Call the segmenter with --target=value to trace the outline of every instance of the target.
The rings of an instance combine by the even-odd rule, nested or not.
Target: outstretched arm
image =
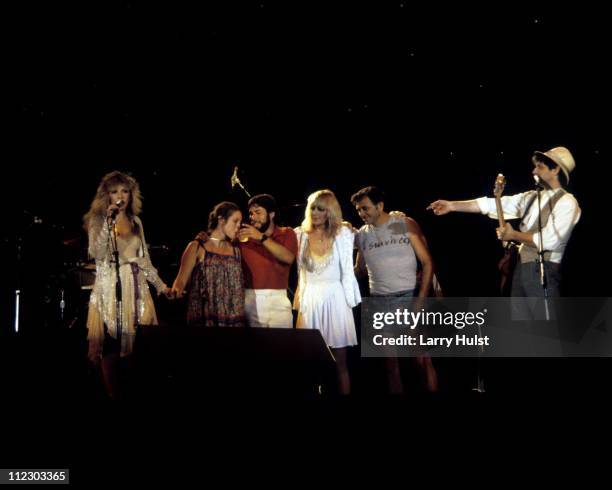
[[[478,213],[482,212],[476,200],[460,201],[454,201],[438,200],[431,203],[426,209],[433,211],[435,215],[444,215],[453,212]]]

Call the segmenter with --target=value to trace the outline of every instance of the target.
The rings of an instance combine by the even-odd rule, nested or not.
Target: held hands
[[[168,299],[174,300],[183,298],[186,294],[186,291],[175,286],[170,289],[169,287],[169,295],[167,295]]]
[[[442,200],[438,200],[432,203],[425,209],[432,210],[435,215],[443,215],[447,214],[453,210],[452,204],[450,201]]]

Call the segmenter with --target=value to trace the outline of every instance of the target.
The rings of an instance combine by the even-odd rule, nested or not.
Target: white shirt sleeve
[[[504,219],[516,219],[522,217],[530,200],[533,191],[532,191],[509,196],[501,196],[501,203],[504,215]],[[491,219],[498,219],[498,215],[494,198],[481,197],[476,200],[482,214],[488,215]]]

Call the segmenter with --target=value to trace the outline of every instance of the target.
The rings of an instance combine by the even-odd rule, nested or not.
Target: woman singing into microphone
[[[102,178],[88,213],[84,217],[84,225],[89,237],[88,253],[96,261],[96,277],[90,299],[87,323],[89,349],[88,358],[97,365],[101,364],[103,379],[108,395],[112,398],[117,398],[119,360],[128,358],[132,351],[137,325],[157,325],[157,318],[153,301],[147,283],[151,282],[159,294],[171,295],[171,291],[161,279],[151,262],[144,235],[142,222],[138,216],[142,207],[141,195],[139,185],[134,178],[118,171],[113,171]],[[121,329],[117,329],[116,270],[113,255],[115,237],[119,260],[119,272],[122,304]]]

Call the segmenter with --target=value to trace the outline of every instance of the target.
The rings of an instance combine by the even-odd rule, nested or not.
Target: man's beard
[[[269,229],[271,222],[271,221],[269,218],[263,223],[262,222],[260,229],[259,227],[259,231],[262,233],[264,233]]]

